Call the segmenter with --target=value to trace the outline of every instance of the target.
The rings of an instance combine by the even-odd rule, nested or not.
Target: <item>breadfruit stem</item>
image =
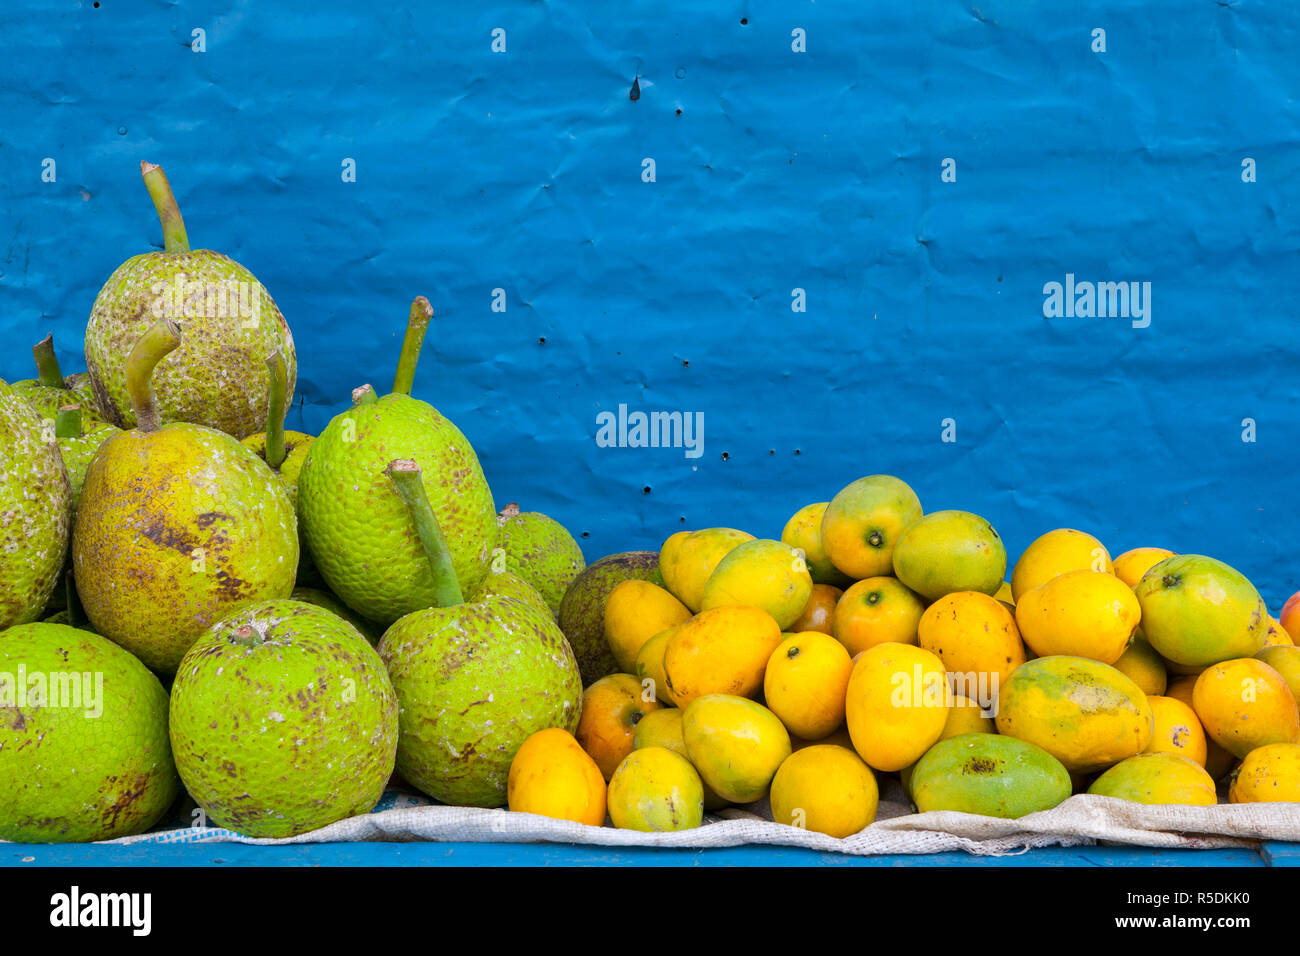
[[[82,435],[82,424],[80,406],[75,404],[60,407],[56,415],[55,424],[55,437],[60,439],[65,438],[76,438]]]
[[[268,406],[268,418],[265,433],[265,446],[264,451],[266,463],[277,471],[287,456],[287,451],[284,438],[284,419],[286,411],[287,367],[282,354],[277,350],[265,360],[270,373],[270,382]]]
[[[162,226],[164,239],[164,248],[167,253],[186,253],[191,251],[185,227],[177,202],[164,172],[160,166],[142,161],[140,167],[142,177],[156,209]]]
[[[506,519],[517,517],[520,513],[519,505],[515,502],[511,502],[504,507],[499,513],[499,517]]]
[[[367,404],[373,404],[378,401],[378,397],[373,387],[369,384],[365,384],[353,390],[351,394],[354,407]]]
[[[416,369],[423,341],[434,311],[426,297],[419,296],[412,303],[405,336],[394,381],[393,392],[409,395],[412,389]]]
[[[127,389],[139,430],[147,432],[157,431],[161,426],[160,416],[150,382],[154,369],[163,358],[181,344],[181,327],[172,319],[162,318],[139,339],[127,359],[125,375]]]
[[[464,600],[455,572],[447,544],[424,489],[420,467],[413,459],[399,459],[390,462],[386,470],[398,493],[405,503],[416,527],[416,531],[430,564],[434,580],[435,606],[448,607],[462,604]]]
[[[40,383],[45,386],[53,387],[62,389],[66,387],[64,378],[53,347],[52,333],[32,347]]]

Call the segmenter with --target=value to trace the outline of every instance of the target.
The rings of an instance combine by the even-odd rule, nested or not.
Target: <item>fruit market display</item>
[[[1148,804],[1300,802],[1300,593],[1272,614],[1249,579],[1219,558],[1140,544],[1116,557],[1094,535],[1068,527],[1045,532],[1012,563],[991,521],[961,509],[928,510],[902,478],[871,474],[810,505],[794,501],[783,529],[707,528],[671,533],[657,550],[614,553],[588,565],[574,537],[554,518],[511,504],[499,511],[466,433],[410,391],[432,306],[415,298],[390,394],[362,385],[318,437],[284,429],[297,372],[292,336],[268,293],[249,272],[218,252],[192,251],[162,168],[141,164],[164,230],[165,250],[131,258],[110,277],[92,307],[84,341],[88,373],[64,376],[48,337],[33,348],[38,378],[0,386],[0,840],[97,841],[149,831],[183,800],[210,823],[253,837],[290,837],[372,810],[388,786],[412,788],[440,803],[648,832],[693,830],[729,808],[842,839],[871,826],[887,787],[916,809],[1017,819],[1083,794]]]

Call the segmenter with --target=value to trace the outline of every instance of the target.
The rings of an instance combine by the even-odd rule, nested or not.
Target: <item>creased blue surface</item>
[[[498,500],[552,513],[578,534],[588,557],[657,544],[676,529],[725,524],[776,537],[789,514],[866,473],[892,472],[912,483],[928,510],[957,507],[985,514],[1005,536],[1012,559],[1038,533],[1064,525],[1096,532],[1115,554],[1139,544],[1210,553],[1238,566],[1259,584],[1273,612],[1297,586],[1297,343],[1295,273],[1300,14],[1286,5],[1249,2],[891,4],[700,2],[672,15],[650,3],[436,5],[414,12],[341,2],[140,4],[106,0],[100,6],[17,2],[0,8],[0,377],[29,376],[27,346],[51,330],[71,371],[94,293],[121,259],[161,241],[137,168],[141,158],[165,164],[195,243],[231,253],[264,280],[299,342],[301,407],[289,424],[317,431],[362,381],[388,388],[410,298],[428,294],[438,314],[416,387],[474,440]],[[1152,282],[1152,324],[1137,330],[1123,319],[1044,319],[1042,286],[1069,273],[1088,280]],[[704,453],[695,461],[676,448],[597,448],[596,413],[619,406],[704,413]],[[43,158],[57,160],[57,183],[40,181]],[[940,182],[943,158],[957,160],[957,182]],[[1242,158],[1256,160],[1258,182],[1241,182]],[[806,289],[807,313],[791,312],[793,288]],[[189,49],[193,28],[206,29],[206,53]],[[807,53],[790,51],[794,28],[806,30]],[[505,289],[507,312],[491,312],[492,289]],[[493,28],[506,30],[506,53],[491,52]],[[1243,418],[1256,420],[1257,442],[1241,441]],[[1106,53],[1090,50],[1095,27],[1106,29]],[[346,157],[357,161],[357,182],[340,181]],[[655,159],[657,182],[641,181],[643,158]],[[947,417],[956,420],[957,442],[939,440]]]

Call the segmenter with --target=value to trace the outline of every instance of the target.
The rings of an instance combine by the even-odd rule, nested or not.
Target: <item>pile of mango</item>
[[[723,527],[675,533],[665,541],[656,559],[623,560],[627,575],[606,574],[597,602],[609,671],[587,683],[576,734],[555,727],[530,736],[512,761],[508,787],[511,810],[651,832],[700,827],[706,813],[741,804],[778,822],[844,838],[874,821],[884,778],[895,776],[918,812],[949,810],[1007,818],[1050,809],[1074,794],[1087,793],[1151,804],[1216,804],[1221,780],[1231,802],[1300,801],[1300,654],[1286,625],[1300,631],[1300,594],[1274,619],[1249,579],[1217,559],[1142,546],[1114,558],[1096,537],[1075,529],[1052,530],[1031,543],[1007,576],[1006,547],[989,521],[965,511],[924,512],[914,490],[893,476],[873,475],[793,514],[778,541]]]

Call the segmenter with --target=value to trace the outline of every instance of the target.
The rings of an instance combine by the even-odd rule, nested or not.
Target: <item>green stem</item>
[[[80,437],[83,433],[80,406],[75,404],[60,407],[56,415],[55,424],[55,437],[59,439]]]
[[[256,646],[258,642],[256,633],[252,627],[247,625],[242,625],[233,632],[229,637],[231,642],[248,648],[252,648]]]
[[[287,455],[284,438],[284,419],[286,411],[287,367],[281,352],[277,350],[265,362],[271,374],[268,407],[268,419],[265,432],[265,461],[273,469],[278,470]]]
[[[162,318],[139,339],[127,359],[125,377],[128,394],[141,431],[150,432],[158,430],[161,426],[160,416],[150,382],[153,371],[159,362],[181,343],[181,327],[171,319]]]
[[[373,387],[368,383],[353,390],[352,395],[353,407],[369,404],[373,404],[378,401],[378,397]]]
[[[66,387],[63,375],[53,348],[52,333],[33,347],[33,352],[40,382],[43,385],[62,389]]]
[[[160,166],[141,161],[141,175],[159,216],[164,236],[164,248],[167,253],[186,253],[191,251],[185,227],[177,202],[164,172]]]
[[[411,393],[416,369],[423,340],[434,312],[427,298],[419,296],[412,303],[405,336],[394,381],[393,392],[407,395]]]
[[[426,495],[419,466],[413,459],[398,459],[390,462],[386,471],[407,507],[430,565],[434,581],[436,607],[449,607],[461,604],[465,601],[454,570],[449,549],[438,522]]]

